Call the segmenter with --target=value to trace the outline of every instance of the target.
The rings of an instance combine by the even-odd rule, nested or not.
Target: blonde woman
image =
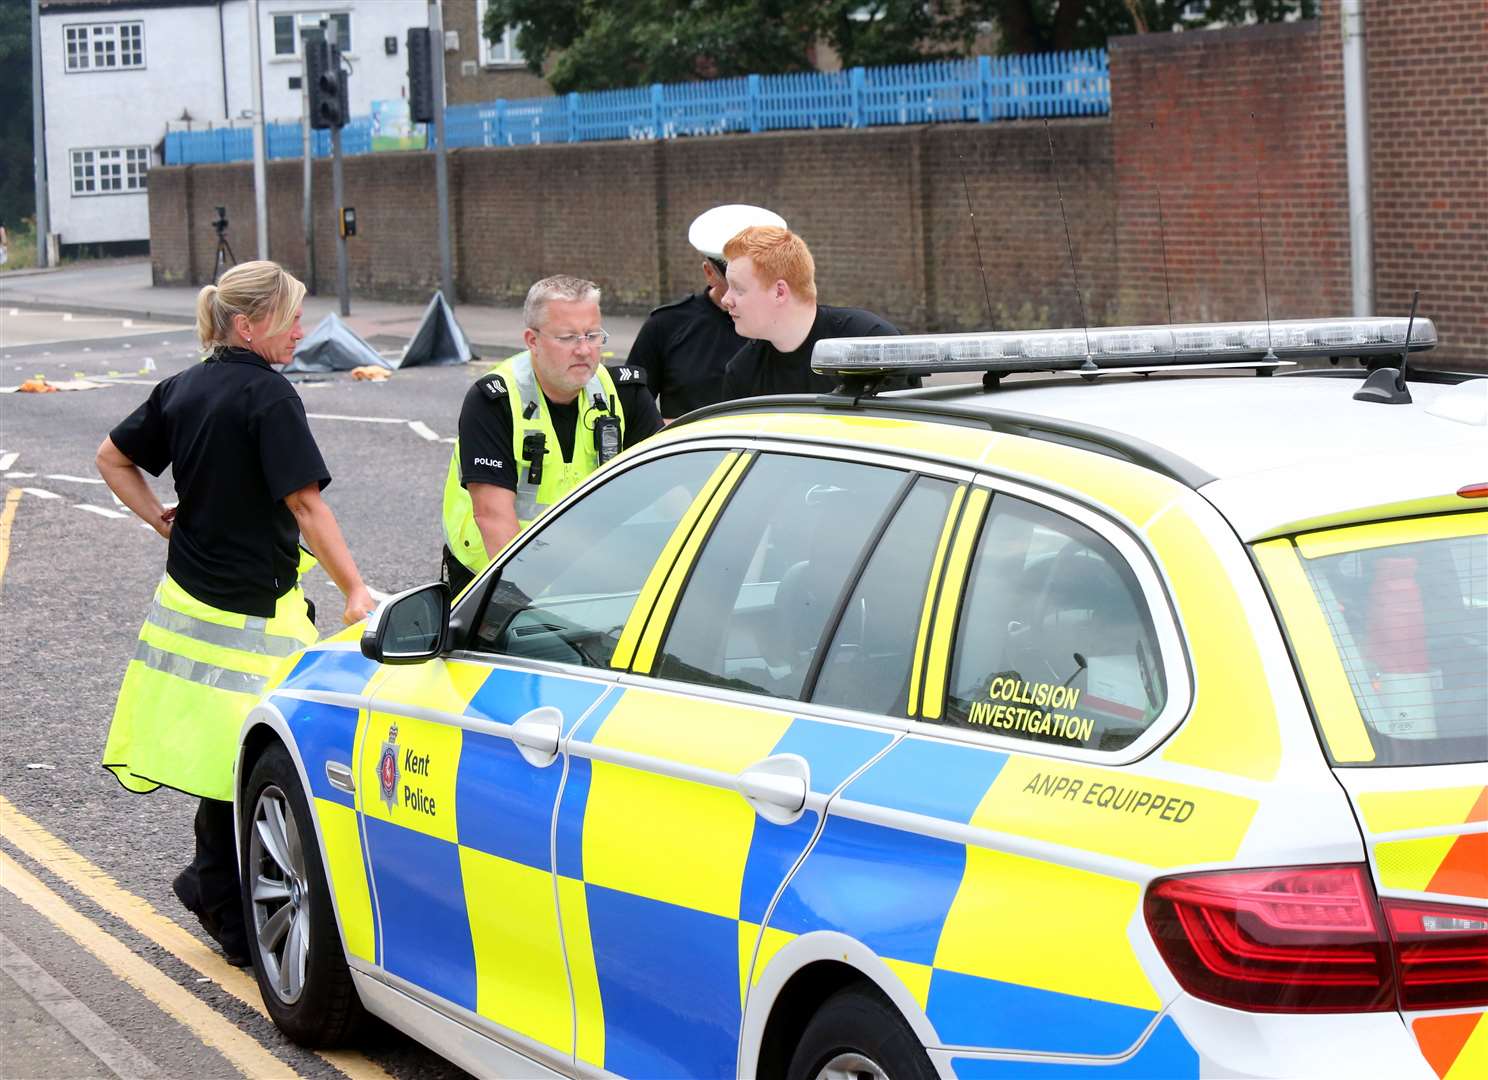
[[[131,791],[145,793],[165,785],[201,798],[195,820],[196,856],[172,884],[177,896],[219,944],[230,961],[246,965],[249,955],[233,825],[233,775],[240,725],[270,675],[290,653],[317,638],[299,582],[300,534],[347,598],[342,620],[351,625],[374,608],[333,514],[319,493],[331,481],[295,389],[276,369],[290,362],[299,339],[304,285],[272,261],[236,265],[198,295],[197,328],[207,358],[165,381],[103,440],[96,457],[99,472],[120,500],[168,541],[166,568],[121,687],[102,763]],[[164,509],[140,470],[157,476],[171,466],[178,506]]]

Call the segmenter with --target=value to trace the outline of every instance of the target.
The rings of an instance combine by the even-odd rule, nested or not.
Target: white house
[[[150,165],[159,165],[167,127],[247,124],[252,117],[249,0],[39,0],[46,155],[51,228],[63,245],[141,245],[148,240],[147,176]],[[350,104],[352,115],[367,115],[373,101],[407,96],[406,31],[427,25],[427,0],[259,0],[259,35],[263,73],[264,112],[268,121],[300,119],[302,93],[289,85],[301,72],[298,39],[304,28],[326,19],[351,67]]]

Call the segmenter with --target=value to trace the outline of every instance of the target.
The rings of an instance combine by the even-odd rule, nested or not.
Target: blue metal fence
[[[739,78],[451,106],[445,112],[447,142],[450,147],[509,146],[624,139],[647,140],[732,132],[836,128],[1106,114],[1111,106],[1107,53],[1102,49],[879,67]],[[166,136],[166,165],[224,162],[252,159],[251,132],[246,128],[225,128],[202,132],[172,132]],[[268,157],[299,158],[303,142],[299,123],[267,124]],[[371,118],[354,118],[343,130],[343,153],[364,154],[371,149]],[[315,131],[312,150],[317,158],[330,154],[329,131]]]

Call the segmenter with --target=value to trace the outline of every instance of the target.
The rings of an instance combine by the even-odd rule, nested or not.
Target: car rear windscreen
[[[1483,534],[1488,515],[1476,513],[1388,522],[1297,536],[1296,547],[1305,577],[1323,617],[1374,754],[1365,764],[1380,766],[1428,765],[1488,761],[1488,535]],[[1314,688],[1314,708],[1325,708]],[[1303,671],[1311,687],[1316,673]]]

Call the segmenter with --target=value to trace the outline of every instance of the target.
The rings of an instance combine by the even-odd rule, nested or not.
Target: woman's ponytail
[[[221,310],[218,295],[220,290],[216,284],[209,284],[199,291],[196,309],[196,327],[198,336],[203,348],[209,351],[227,343],[227,334],[230,314]]]

